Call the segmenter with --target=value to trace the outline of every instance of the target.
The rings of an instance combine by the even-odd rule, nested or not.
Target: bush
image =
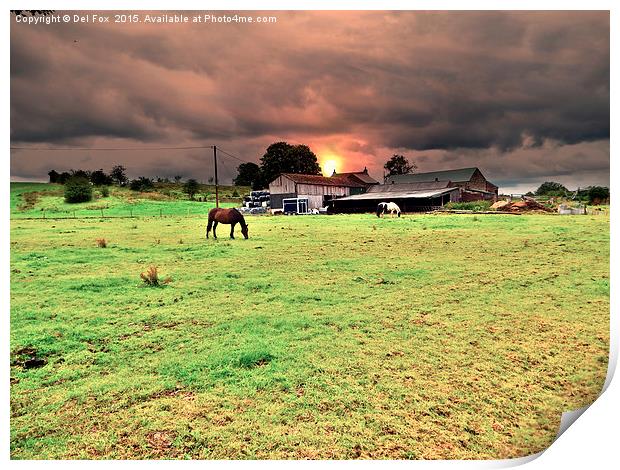
[[[93,194],[92,186],[89,180],[83,177],[72,177],[65,182],[64,193],[64,198],[66,203],[74,203],[87,202],[92,200]]]
[[[609,188],[597,186],[593,186],[588,189],[588,199],[589,203],[594,205],[604,203],[609,199],[610,195]]]
[[[169,277],[163,280],[159,280],[158,270],[156,266],[150,266],[147,271],[140,274],[141,278],[146,285],[150,287],[158,287],[169,283],[173,280]]]
[[[103,197],[109,197],[109,188],[106,186],[102,186],[100,190],[102,198]]]
[[[131,181],[130,185],[130,189],[134,191],[146,192],[154,190],[154,185],[152,180],[148,178],[144,177],[140,177]]]
[[[560,183],[554,182],[545,182],[539,186],[534,195],[541,196],[564,197],[568,194],[568,190],[565,186]]]
[[[183,186],[183,191],[191,198],[189,199],[193,199],[195,194],[198,192],[199,188],[199,184],[197,180],[193,179],[189,179]]]
[[[483,211],[488,211],[492,203],[490,201],[480,200],[481,201],[461,202],[451,202],[444,206],[448,209],[460,210]]]

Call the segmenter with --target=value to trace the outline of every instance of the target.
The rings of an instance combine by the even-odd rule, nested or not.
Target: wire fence
[[[146,209],[142,208],[117,208],[107,209],[103,208],[97,209],[85,209],[70,211],[53,211],[41,210],[40,214],[31,211],[22,215],[15,213],[11,214],[10,220],[54,220],[73,219],[77,220],[82,219],[116,219],[139,218],[191,217],[208,217],[208,213],[216,205],[212,204],[205,204],[206,207],[196,208],[173,209],[164,207],[154,209],[150,208]]]

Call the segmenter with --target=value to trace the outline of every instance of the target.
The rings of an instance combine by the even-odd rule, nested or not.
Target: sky
[[[258,162],[269,144],[279,141],[309,145],[325,168],[334,165],[338,171],[358,171],[367,167],[371,175],[381,181],[384,163],[394,154],[403,154],[422,171],[476,167],[504,193],[531,191],[545,181],[558,181],[570,188],[609,184],[610,134],[609,12],[305,12],[239,12],[245,16],[276,16],[276,23],[191,23],[194,16],[204,17],[205,12],[183,12],[189,23],[145,23],[146,15],[175,14],[171,12],[138,12],[140,23],[114,23],[114,12],[89,12],[82,15],[110,16],[110,23],[19,23],[11,16],[11,146],[32,148],[11,150],[11,180],[16,181],[45,181],[49,170],[108,169],[122,163],[130,176],[181,176],[207,182],[213,175],[213,155],[210,149],[154,150],[159,147],[217,146],[238,159],[220,153],[218,172],[222,183],[230,182],[242,160]],[[143,148],[137,151],[69,150],[38,150],[34,148]]]

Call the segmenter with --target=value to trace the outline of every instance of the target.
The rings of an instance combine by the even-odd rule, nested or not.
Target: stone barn
[[[488,181],[477,167],[420,173],[388,176],[385,182],[386,185],[412,183],[446,182],[449,187],[454,187],[459,188],[459,202],[465,202],[479,200],[497,200],[499,187]]]

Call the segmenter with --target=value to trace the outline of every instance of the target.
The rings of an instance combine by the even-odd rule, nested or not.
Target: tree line
[[[534,193],[530,192],[525,195],[532,196],[559,197],[576,199],[582,201],[586,201],[592,204],[597,204],[604,203],[609,200],[610,192],[608,187],[598,186],[588,186],[583,188],[579,188],[575,191],[571,191],[562,184],[557,182],[550,182],[548,181],[541,184]]]
[[[238,174],[233,181],[235,185],[244,186],[251,186],[254,190],[265,188],[281,173],[293,173],[317,175],[321,175],[321,168],[313,151],[306,145],[292,145],[286,142],[276,142],[267,147],[266,151],[260,159],[260,164],[249,162],[240,164],[237,169]],[[417,165],[401,155],[393,155],[384,166],[388,176],[411,173],[417,169]]]
[[[121,187],[129,187],[132,191],[149,192],[155,189],[155,181],[159,183],[171,183],[169,178],[156,177],[156,180],[143,176],[130,180],[126,174],[126,168],[122,165],[114,165],[108,174],[101,169],[93,171],[79,169],[61,172],[54,170],[48,171],[49,182],[64,185],[64,193],[65,201],[71,203],[87,202],[93,199],[93,187],[100,187],[101,197],[108,197],[109,193],[108,186],[115,185]],[[182,189],[192,200],[199,191],[200,185],[196,179],[190,178],[183,185]],[[178,175],[174,177],[174,183],[181,184],[182,176]]]

